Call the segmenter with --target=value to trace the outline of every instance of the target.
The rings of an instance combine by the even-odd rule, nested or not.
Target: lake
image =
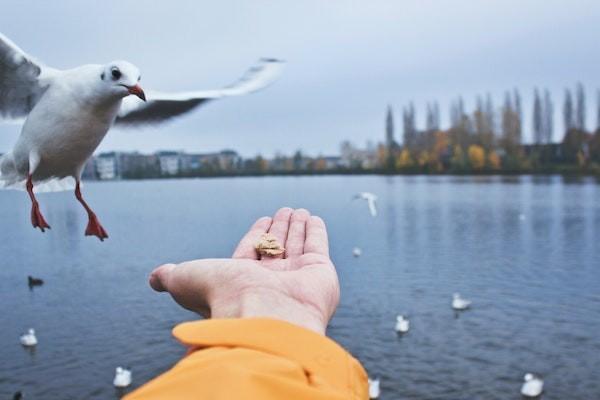
[[[329,176],[167,180],[88,183],[82,189],[111,237],[105,242],[83,235],[88,218],[71,193],[39,194],[41,208],[52,229],[43,234],[31,227],[29,220],[30,201],[24,192],[0,191],[0,398],[7,399],[21,389],[28,399],[112,399],[122,395],[111,386],[116,365],[130,366],[133,371],[133,388],[171,367],[186,351],[169,334],[177,322],[195,319],[195,315],[178,307],[167,295],[154,293],[147,284],[148,274],[156,265],[198,258],[230,256],[241,235],[258,216],[271,215],[279,206],[304,207],[325,219],[329,228],[332,256],[341,280],[341,303],[327,333],[358,357],[371,376],[381,377],[382,399],[517,399],[525,372],[541,373],[545,381],[544,399],[600,399],[600,250],[600,185],[591,178],[569,180],[559,177],[435,177]],[[357,191],[371,191],[379,196],[379,216],[372,219],[364,202],[350,200]],[[35,328],[40,342],[33,353],[20,346],[18,336],[29,327]],[[473,301],[473,308],[458,315],[449,307],[454,291]],[[400,312],[409,315],[412,329],[402,338],[394,332],[395,318]],[[27,274],[45,279],[45,285],[32,291],[27,287]],[[362,257],[353,258],[352,248],[362,247]]]

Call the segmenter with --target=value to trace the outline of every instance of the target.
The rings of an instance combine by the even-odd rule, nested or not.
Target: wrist
[[[270,318],[285,321],[319,333],[324,335],[326,330],[327,321],[319,310],[313,306],[299,301],[277,290],[268,288],[253,288],[250,290],[239,292],[235,301],[227,298],[215,298],[210,305],[210,312],[211,318]]]

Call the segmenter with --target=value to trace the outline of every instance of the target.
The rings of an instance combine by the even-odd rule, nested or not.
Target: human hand
[[[311,216],[307,210],[282,208],[272,218],[264,217],[257,220],[239,243],[231,259],[203,259],[176,264],[165,264],[155,269],[150,276],[150,286],[157,291],[167,291],[181,306],[201,314],[207,318],[226,318],[267,317],[287,321],[323,334],[339,302],[339,285],[335,268],[329,257],[328,235],[322,218]],[[276,257],[259,256],[254,247],[263,234],[270,232],[286,249],[284,254]]]

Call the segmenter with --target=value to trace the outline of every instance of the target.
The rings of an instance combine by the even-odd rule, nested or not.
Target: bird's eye
[[[138,76],[138,79],[136,80],[140,81],[141,80],[141,76]]]
[[[118,68],[114,67],[111,70],[112,77],[116,80],[120,78],[122,74]]]

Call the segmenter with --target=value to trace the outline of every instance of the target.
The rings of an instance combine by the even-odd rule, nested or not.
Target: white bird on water
[[[362,254],[362,250],[358,247],[354,247],[352,253],[354,257],[360,257]]]
[[[455,310],[465,310],[469,308],[471,306],[472,302],[469,300],[462,298],[460,294],[458,293],[454,293],[453,296],[452,304],[452,308]]]
[[[527,373],[524,377],[524,382],[521,388],[521,395],[528,397],[536,397],[540,395],[543,391],[543,387],[544,383],[541,377],[535,375],[531,373]]]
[[[132,374],[130,370],[122,367],[116,367],[115,377],[113,381],[113,385],[118,388],[124,388],[130,385],[132,381]]]
[[[359,199],[366,200],[367,203],[369,208],[370,214],[374,217],[378,216],[377,215],[377,209],[376,204],[377,200],[377,196],[372,193],[368,192],[362,192],[355,195],[353,199]]]
[[[37,345],[38,341],[33,328],[30,328],[26,333],[20,336],[20,341],[21,345],[28,347],[32,347]]]
[[[189,111],[202,104],[215,99],[246,94],[264,88],[274,81],[282,70],[283,62],[273,59],[263,59],[234,84],[217,90],[184,92],[178,93],[144,92],[139,83],[141,76],[137,67],[126,61],[116,61],[103,65],[85,65],[68,70],[59,70],[45,66],[28,55],[7,38],[0,33],[0,117],[7,119],[25,119],[20,136],[12,151],[0,157],[0,188],[13,188],[27,191],[32,202],[31,221],[34,228],[40,228],[42,232],[50,227],[42,214],[34,192],[75,189],[75,196],[85,209],[89,219],[85,234],[97,236],[101,241],[108,236],[95,214],[82,197],[80,187],[81,174],[85,164],[113,124],[131,126],[147,123],[159,123]]]
[[[380,380],[376,378],[376,379],[371,380],[369,377],[368,381],[369,387],[369,398],[372,399],[378,399],[380,395]]]
[[[410,321],[402,315],[398,315],[397,317],[395,329],[397,333],[403,333],[401,334],[408,332],[408,331],[410,327]]]

